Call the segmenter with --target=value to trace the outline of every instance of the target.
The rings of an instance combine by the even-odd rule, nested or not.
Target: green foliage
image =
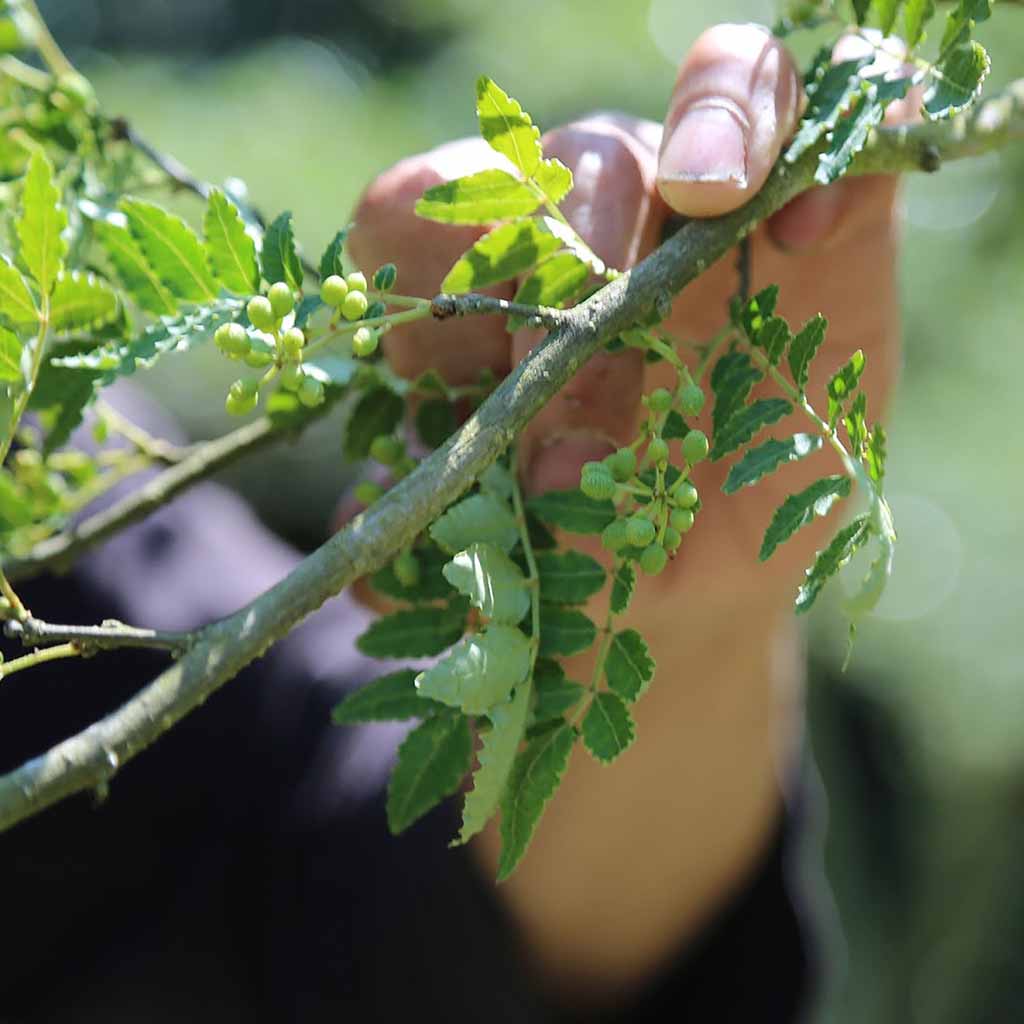
[[[286,283],[295,290],[301,289],[303,278],[302,267],[298,256],[293,233],[291,213],[286,211],[277,217],[269,226],[264,237],[261,255],[262,276],[271,284],[280,281]]]
[[[586,748],[596,759],[605,764],[609,764],[626,751],[636,738],[635,724],[625,703],[616,693],[601,692],[596,694],[582,722],[582,736]]]
[[[145,312],[160,315],[174,315],[177,310],[175,299],[150,265],[142,248],[127,228],[108,221],[95,221],[91,229],[117,273],[121,285],[131,299]]]
[[[51,298],[51,327],[59,333],[80,329],[101,327],[116,318],[119,308],[117,295],[107,283],[91,274],[75,271],[58,274]]]
[[[388,788],[387,813],[389,828],[393,834],[401,833],[443,800],[454,793],[472,765],[472,735],[467,718],[456,713],[446,712],[429,718],[411,732],[398,749],[397,760]]]
[[[793,411],[791,404],[786,399],[773,398],[758,400],[743,409],[736,411],[720,430],[715,433],[714,444],[709,456],[711,461],[716,461],[734,452],[749,441],[765,427],[776,422]]]
[[[799,529],[811,522],[817,516],[826,516],[837,500],[849,495],[852,483],[848,477],[835,475],[819,479],[799,493],[788,497],[776,511],[765,535],[759,554],[760,560],[765,561],[771,556],[779,545],[788,539]]]
[[[822,438],[804,433],[798,433],[782,442],[772,438],[755,448],[748,449],[740,460],[733,465],[722,488],[724,494],[733,494],[745,486],[752,486],[784,464],[797,461],[820,450],[823,443]]]
[[[375,620],[356,641],[357,648],[368,656],[382,658],[424,657],[437,655],[457,642],[463,631],[465,620],[464,608],[454,603],[444,607],[421,607],[397,612]]]
[[[605,664],[605,673],[609,687],[624,700],[631,703],[636,701],[646,690],[653,678],[656,666],[645,641],[636,629],[628,629],[615,634],[611,639]]]
[[[857,350],[851,357],[831,378],[827,386],[829,418],[830,424],[834,425],[841,414],[846,400],[853,394],[858,385],[865,366],[865,358],[862,350]]]
[[[531,602],[526,580],[518,566],[500,549],[492,544],[477,542],[458,554],[443,567],[444,578],[490,620],[515,626],[529,611]]]
[[[578,491],[547,492],[530,500],[527,505],[530,512],[546,523],[570,532],[580,534],[599,534],[615,517],[615,508],[611,501],[597,501],[587,497]]]
[[[636,575],[632,566],[627,562],[622,562],[617,565],[615,569],[610,601],[610,611],[616,615],[623,614],[629,607],[636,585]]]
[[[20,246],[20,259],[43,295],[49,295],[62,267],[67,245],[62,236],[68,222],[67,214],[61,202],[60,192],[54,182],[54,172],[51,163],[41,150],[35,150],[31,157],[22,195],[22,213],[15,226]]]
[[[476,94],[477,98],[476,107],[482,137],[497,152],[505,157],[526,177],[532,176],[538,169],[543,158],[539,131],[518,102],[510,97],[495,83],[484,75],[477,80]]]
[[[555,605],[545,605],[543,612],[543,623],[540,641],[540,652],[541,657],[570,656],[589,649],[594,643],[597,633],[596,627],[592,620],[579,610]]]
[[[586,689],[580,684],[567,679],[564,671],[558,662],[547,659],[540,659],[536,662],[533,678],[535,701],[533,709],[533,718],[536,723],[542,724],[560,718],[578,704],[583,699]]]
[[[401,397],[386,386],[379,385],[366,390],[353,408],[346,428],[343,449],[345,457],[352,462],[368,457],[372,441],[379,435],[392,433],[401,421],[405,412],[405,405]]]
[[[16,335],[5,328],[0,327],[0,380],[19,384],[23,382],[23,376],[21,368],[21,355],[23,346]]]
[[[260,270],[257,262],[255,242],[246,230],[245,224],[235,204],[221,191],[215,189],[210,192],[203,224],[209,261],[214,274],[229,290],[241,295],[251,295],[259,288]]]
[[[343,251],[348,232],[348,227],[337,232],[322,254],[319,264],[319,276],[322,282],[332,275],[344,277],[345,271],[343,259]]]
[[[603,588],[606,581],[606,573],[602,566],[590,556],[572,550],[562,553],[541,553],[536,558],[540,576],[540,593],[542,601],[563,604],[583,604]]]
[[[505,503],[498,500],[492,495],[480,493],[466,498],[449,508],[430,528],[429,532],[432,539],[444,549],[452,553],[462,551],[475,542],[490,544],[507,553],[512,549],[519,539],[519,530],[515,518]]]
[[[427,190],[416,205],[416,213],[421,217],[443,223],[481,225],[500,220],[517,218],[533,213],[541,203],[541,197],[524,183],[507,172],[499,169],[491,169],[444,183]]]
[[[479,239],[467,253],[457,261],[442,283],[442,291],[456,294],[471,291],[477,291],[525,273],[560,247],[559,239],[543,230],[532,219],[501,225]]]
[[[794,339],[790,347],[788,359],[793,379],[802,394],[807,386],[809,368],[825,337],[827,326],[827,320],[819,314],[808,321]]]
[[[573,252],[559,252],[542,262],[521,284],[515,296],[515,302],[527,305],[561,308],[578,295],[587,282],[590,272],[589,266]],[[509,318],[508,330],[515,331],[525,324],[524,318],[514,316]]]
[[[381,677],[349,695],[332,710],[332,719],[335,724],[342,725],[382,721],[398,721],[425,717],[442,709],[442,705],[419,694],[415,686],[416,671],[409,669],[403,669]]]
[[[941,120],[955,116],[970,107],[978,96],[991,68],[991,61],[984,47],[973,40],[963,45],[955,47],[942,64],[941,75],[933,75],[924,96],[923,109],[927,117],[932,120]]]
[[[867,541],[870,536],[870,520],[865,516],[856,519],[847,526],[840,530],[827,547],[819,552],[813,565],[806,573],[806,578],[798,593],[796,607],[797,613],[805,613],[812,607],[825,583],[839,571]]]
[[[34,324],[39,317],[35,302],[23,277],[13,266],[6,257],[0,256],[0,316],[13,326],[17,327]]]
[[[713,437],[717,446],[718,438],[731,418],[743,409],[753,387],[761,378],[761,373],[753,365],[751,358],[746,352],[734,351],[722,357],[716,364],[711,376],[711,385],[715,398],[715,403],[712,416],[713,430]]]

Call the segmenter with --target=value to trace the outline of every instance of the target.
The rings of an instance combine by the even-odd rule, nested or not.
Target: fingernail
[[[663,147],[659,163],[658,179],[664,182],[733,184],[739,189],[746,188],[748,181],[748,127],[742,114],[724,101],[704,100],[692,106],[684,113]]]
[[[526,478],[526,488],[532,495],[554,490],[566,490],[578,487],[580,479],[580,471],[585,461],[599,461],[614,451],[615,447],[607,439],[588,433],[554,438],[544,441],[531,460]]]

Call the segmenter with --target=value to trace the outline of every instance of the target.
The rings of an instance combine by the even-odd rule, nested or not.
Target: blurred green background
[[[1024,1020],[1024,666],[1018,633],[1024,608],[1024,529],[1020,524],[1024,419],[1018,413],[1024,280],[1024,147],[907,182],[902,276],[906,330],[905,373],[890,424],[890,490],[902,537],[892,589],[861,632],[851,672],[838,673],[846,638],[835,608],[824,608],[812,625],[811,739],[829,795],[828,867],[845,931],[845,967],[824,1018],[832,1024],[992,1024]],[[306,250],[315,256],[348,214],[363,184],[398,158],[474,130],[472,83],[484,71],[522,99],[542,126],[550,127],[594,108],[616,108],[660,120],[679,58],[703,27],[718,20],[774,20],[771,0],[725,0],[705,5],[679,0],[517,0],[513,23],[493,5],[465,0],[335,0],[53,0],[40,4],[55,33],[93,80],[106,110],[126,115],[143,135],[212,182],[243,175],[256,205],[272,214],[290,207]],[[261,456],[231,477],[273,526],[304,546],[318,542],[349,471],[340,461],[337,420],[317,429],[314,442]],[[176,382],[172,358],[147,379],[197,437],[223,430],[222,401],[232,368],[211,355],[202,377]],[[1007,10],[978,32],[995,59],[992,86],[1024,72],[1024,9]],[[285,505],[278,482],[283,467],[291,474]]]

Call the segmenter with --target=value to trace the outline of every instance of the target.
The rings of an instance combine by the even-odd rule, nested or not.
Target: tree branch
[[[588,300],[564,314],[563,322],[509,375],[458,432],[370,508],[304,560],[289,576],[230,617],[202,629],[192,647],[175,663],[118,710],[0,779],[0,831],[72,794],[106,784],[113,774],[323,603],[358,578],[381,567],[462,494],[510,444],[517,434],[601,346],[653,309],[663,305],[743,239],[760,222],[812,185],[819,151],[811,151],[794,164],[778,164],[763,189],[744,208],[720,218],[691,221],[631,271],[615,279]],[[972,155],[1024,136],[1024,83],[1018,83],[1008,96],[983,103],[970,118],[937,129],[933,126],[880,132],[869,150],[855,161],[853,173],[932,168],[935,161],[921,157],[935,147],[943,160]]]
[[[4,625],[3,631],[8,638],[19,640],[25,647],[46,647],[71,641],[82,654],[90,654],[100,650],[111,650],[129,647],[167,650],[176,656],[189,647],[195,638],[193,633],[165,632],[129,626],[115,620],[106,620],[99,626],[58,625],[45,622],[30,616],[25,621],[9,620]]]

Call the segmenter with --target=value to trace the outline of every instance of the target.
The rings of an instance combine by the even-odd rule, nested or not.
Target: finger
[[[452,179],[498,164],[501,158],[480,139],[466,139],[402,161],[376,179],[361,198],[354,215],[355,226],[349,237],[350,249],[359,266],[370,270],[388,261],[398,265],[401,292],[432,298],[452,264],[485,232],[485,228],[442,225],[417,217],[414,205],[426,189]],[[435,369],[452,385],[474,384],[485,369],[503,377],[509,371],[509,347],[503,321],[495,316],[437,322],[427,319],[395,328],[384,336],[384,350],[395,371],[410,380],[429,369]],[[497,297],[511,298],[515,289],[509,284],[486,290]]]
[[[723,214],[741,206],[761,188],[797,122],[803,92],[795,66],[785,47],[761,26],[726,24],[713,27],[700,37],[683,62],[669,107],[657,174],[658,188],[668,205],[687,216],[703,217]]]
[[[651,204],[656,157],[650,142],[649,126],[619,118],[596,116],[548,135],[544,150],[572,168],[576,187],[563,205],[563,212],[589,245],[611,267],[626,268],[653,246],[662,209]],[[538,491],[563,489],[577,485],[581,463],[607,455],[613,448],[628,442],[635,434],[643,376],[643,354],[630,350],[618,353],[599,352],[538,415],[524,435],[528,488]],[[513,358],[518,363],[545,334],[536,330],[517,331],[513,341]]]

